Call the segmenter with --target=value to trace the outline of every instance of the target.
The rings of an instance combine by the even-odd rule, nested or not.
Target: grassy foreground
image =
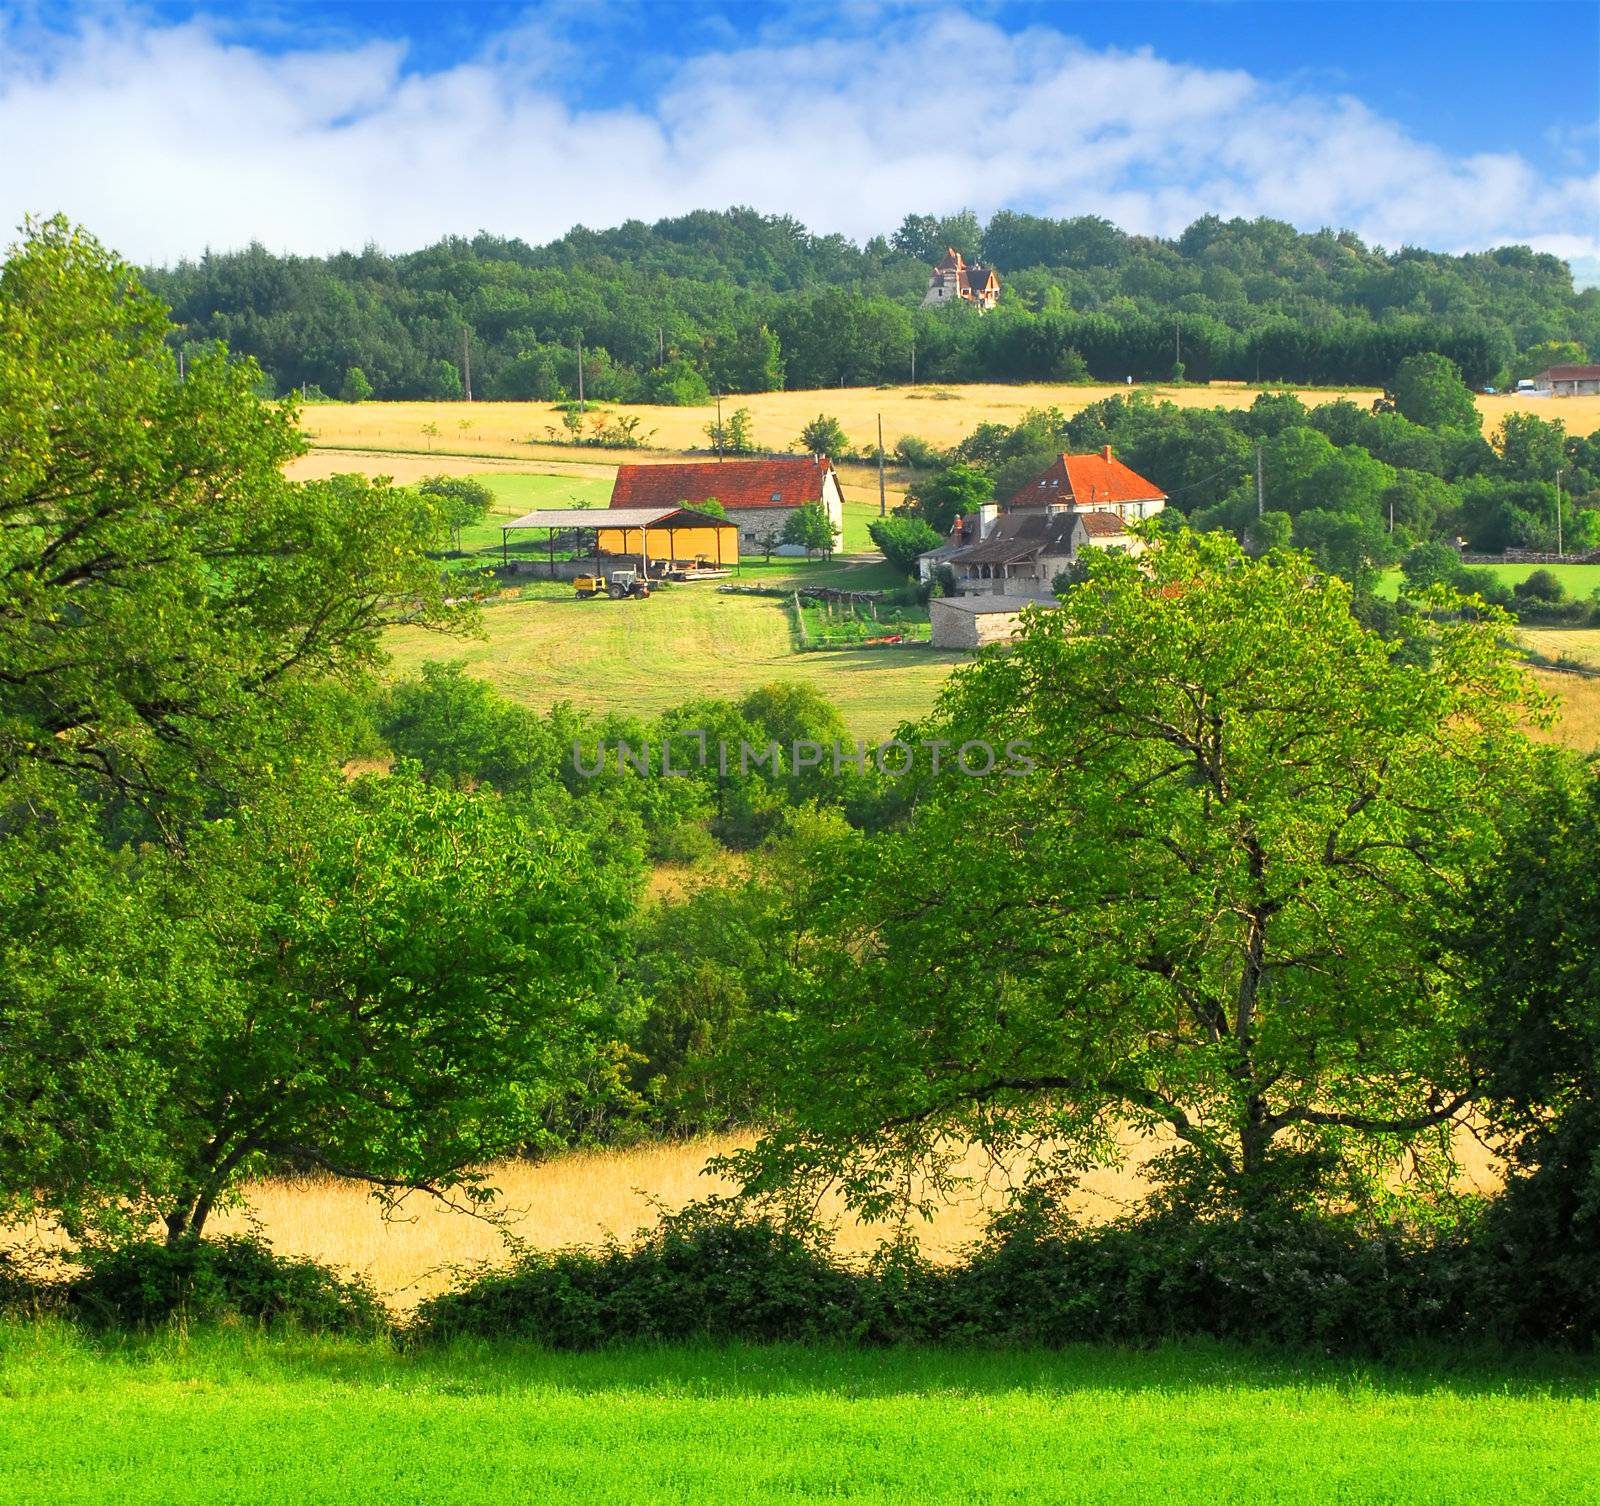
[[[845,1498],[861,1502],[1194,1503],[1530,1503],[1595,1501],[1600,1486],[1600,1397],[1592,1364],[1563,1373],[1369,1369],[1189,1345],[1144,1354],[1091,1348],[1058,1353],[772,1348],[630,1350],[560,1357],[504,1345],[399,1355],[379,1345],[213,1333],[93,1343],[64,1328],[15,1324],[0,1329],[0,1497],[12,1506],[100,1502],[428,1505],[529,1499],[547,1503],[747,1503]]]

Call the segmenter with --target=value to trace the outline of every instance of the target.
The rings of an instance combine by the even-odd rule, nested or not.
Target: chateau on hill
[[[929,307],[956,301],[966,301],[985,311],[993,307],[998,299],[1000,284],[996,271],[976,263],[968,264],[954,248],[947,248],[945,255],[933,269],[922,307]]]

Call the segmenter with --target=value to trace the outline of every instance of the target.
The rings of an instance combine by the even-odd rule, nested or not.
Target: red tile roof
[[[1569,364],[1554,366],[1537,374],[1539,378],[1554,380],[1592,380],[1600,378],[1600,365],[1586,364]]]
[[[827,456],[691,463],[620,465],[609,505],[616,508],[699,503],[715,498],[726,510],[769,508],[787,509],[821,501],[825,478],[833,468]]]
[[[1114,458],[1108,446],[1103,452],[1091,455],[1060,455],[1044,473],[1014,494],[1005,505],[1009,508],[1050,505],[1087,507],[1097,504],[1122,503],[1165,499],[1165,492]]]

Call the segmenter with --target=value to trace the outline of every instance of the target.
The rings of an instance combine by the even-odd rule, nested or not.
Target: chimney
[[[952,538],[958,541],[962,540],[963,536],[963,516],[958,513],[955,517],[952,532]]]
[[[1111,462],[1113,458],[1112,448],[1108,443],[1103,449],[1103,457],[1106,462]]]

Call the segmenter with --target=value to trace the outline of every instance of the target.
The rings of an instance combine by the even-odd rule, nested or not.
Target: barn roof
[[[1072,504],[1082,507],[1097,504],[1165,500],[1165,494],[1155,485],[1115,458],[1108,446],[1099,453],[1090,455],[1060,455],[1044,473],[1015,493],[1005,505],[1009,508]]]
[[[584,528],[588,529],[650,527],[681,521],[683,526],[734,526],[723,519],[677,506],[595,509],[591,508],[537,509],[501,525],[506,530],[532,528],[553,529]]]
[[[931,598],[929,605],[954,610],[972,615],[1015,614],[1027,606],[1036,606],[1043,610],[1055,610],[1060,605],[1057,601],[1017,595],[984,594],[955,597]]]
[[[790,509],[821,501],[825,479],[833,468],[829,457],[806,457],[619,466],[611,500],[611,509],[684,504],[716,499],[726,510],[773,508]]]
[[[1557,365],[1537,374],[1536,380],[1542,379],[1557,380],[1589,380],[1600,379],[1600,365],[1592,364],[1566,364]]]

